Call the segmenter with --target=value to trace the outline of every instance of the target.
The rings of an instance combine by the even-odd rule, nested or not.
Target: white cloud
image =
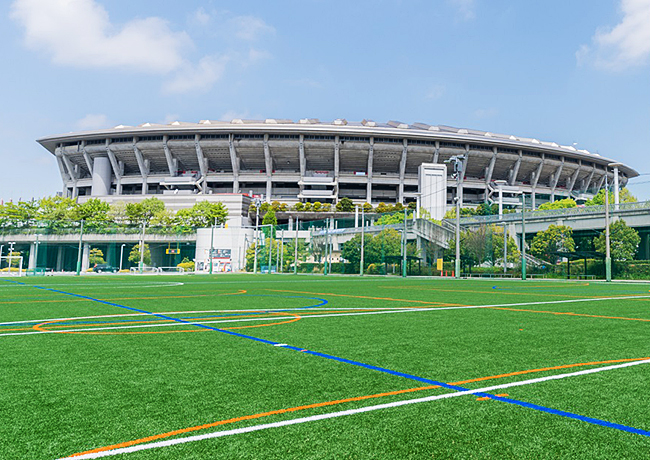
[[[157,17],[132,20],[119,27],[111,23],[108,13],[102,5],[93,0],[16,0],[11,6],[11,17],[25,29],[25,43],[32,49],[43,51],[50,55],[54,63],[83,68],[120,68],[150,73],[166,73],[179,67],[183,63],[182,52],[191,45],[191,41],[185,32],[172,32],[166,21]]]
[[[465,20],[469,20],[475,18],[475,0],[448,0],[449,3],[457,9],[460,16]]]
[[[101,129],[113,126],[113,124],[105,114],[87,114],[86,116],[76,122],[76,125],[79,130],[92,130]]]
[[[251,16],[239,16],[231,19],[230,21],[234,28],[234,32],[236,37],[242,40],[250,41],[254,41],[261,37],[262,35],[275,33],[275,29],[271,26],[265,23],[262,19]]]
[[[228,56],[206,56],[200,60],[197,65],[187,65],[180,69],[172,79],[163,84],[163,91],[167,93],[184,93],[196,91],[200,92],[204,92],[208,90],[220,79],[224,72],[227,64],[230,59]]]
[[[191,14],[190,18],[191,22],[198,24],[202,26],[206,26],[210,22],[211,18],[210,14],[206,12],[204,8],[201,7]]]
[[[498,109],[494,108],[486,108],[484,109],[479,109],[475,110],[473,114],[475,118],[482,119],[491,118],[497,116],[499,112]]]
[[[591,46],[583,44],[576,53],[578,64],[592,63],[599,67],[611,70],[622,70],[647,63],[650,56],[650,0],[621,0],[620,8],[623,14],[622,21],[613,28],[597,30],[593,37]]]
[[[444,94],[446,89],[444,85],[436,85],[429,89],[429,91],[425,94],[425,98],[431,100],[436,100],[441,98]]]

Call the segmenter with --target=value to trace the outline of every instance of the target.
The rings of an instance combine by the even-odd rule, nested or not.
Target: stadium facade
[[[216,194],[249,194],[288,203],[303,201],[335,202],[342,197],[347,197],[358,203],[406,203],[417,200],[419,195],[418,170],[422,163],[443,163],[452,156],[463,155],[467,158],[460,176],[461,201],[466,205],[495,201],[500,189],[505,203],[518,201],[517,194],[523,191],[531,196],[533,208],[544,202],[564,198],[588,199],[603,186],[607,175],[616,191],[639,173],[626,165],[608,167],[614,160],[570,146],[529,138],[419,123],[407,124],[399,122],[377,123],[372,121],[350,122],[341,118],[328,123],[313,119],[289,120],[269,119],[261,121],[236,119],[229,122],[204,120],[197,123],[146,124],[49,136],[37,141],[56,157],[62,179],[64,195],[72,197],[110,197],[111,202],[124,195],[131,199],[154,195],[164,199],[166,195],[184,195],[189,201]],[[448,167],[447,204],[453,204],[457,183]]]

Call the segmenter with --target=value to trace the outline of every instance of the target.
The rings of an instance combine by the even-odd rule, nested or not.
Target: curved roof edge
[[[431,125],[423,123],[408,124],[397,121],[390,121],[383,123],[365,119],[360,122],[351,122],[345,119],[336,119],[330,122],[322,122],[318,119],[304,118],[296,122],[286,119],[255,120],[234,119],[230,121],[204,120],[194,123],[175,121],[167,124],[151,123],[144,123],[137,126],[120,125],[106,129],[72,132],[38,138],[37,142],[53,153],[57,143],[69,141],[73,139],[82,140],[99,136],[108,136],[140,135],[144,133],[176,133],[186,131],[194,132],[220,130],[232,132],[243,131],[270,131],[337,132],[355,135],[421,136],[460,141],[487,142],[496,142],[504,144],[510,144],[515,147],[533,148],[551,150],[585,159],[585,157],[600,164],[614,163],[613,160],[587,150],[536,139],[465,128],[459,128],[443,125]],[[621,165],[621,170],[631,178],[640,175],[637,171],[626,165]]]

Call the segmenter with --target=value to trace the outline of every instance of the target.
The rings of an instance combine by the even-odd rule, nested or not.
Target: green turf
[[[535,280],[517,281],[450,280],[269,275],[171,276],[108,276],[21,278],[22,286],[0,279],[0,323],[136,313],[65,293],[70,293],[222,328],[253,326],[235,332],[439,381],[453,382],[552,366],[650,356],[650,286],[646,284],[581,283]],[[212,422],[293,407],[426,386],[417,381],[147,315],[59,321],[38,326],[39,322],[0,325],[0,459],[57,458],[96,448]],[[648,458],[650,438],[470,395],[136,452],[108,458],[159,459],[241,458],[246,459],[403,458]],[[514,399],[650,431],[649,365],[643,365],[494,391]],[[178,438],[447,393],[448,389],[429,389],[239,421],[165,439]],[[601,364],[531,373],[463,384],[464,388],[476,388],[605,366]],[[352,315],[346,314],[417,307],[428,310],[393,313]],[[447,306],[495,305],[499,308],[451,309]],[[300,309],[324,301],[328,303],[316,309]],[[270,315],[259,310],[287,310]]]

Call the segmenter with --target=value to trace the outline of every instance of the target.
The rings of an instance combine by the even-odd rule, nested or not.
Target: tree
[[[551,253],[560,251],[565,252],[571,252],[575,250],[575,244],[572,235],[572,230],[569,226],[550,225],[546,231],[537,233],[533,239],[531,246],[531,254],[544,260],[557,262],[558,256]]]
[[[417,202],[413,201],[412,201],[408,203],[407,208],[410,210],[415,211],[417,208]]]
[[[110,214],[111,208],[109,204],[104,202],[97,198],[92,198],[74,208],[72,218],[77,221],[84,220],[86,225],[90,228],[96,229],[98,227],[102,227],[112,219]]]
[[[573,208],[577,207],[576,201],[570,198],[565,198],[567,199],[558,200],[551,202],[544,203],[537,208],[540,210],[547,210],[558,209]]]
[[[621,261],[632,260],[634,257],[641,239],[637,231],[632,228],[627,226],[624,220],[620,219],[610,224],[610,249],[612,259]],[[602,253],[606,253],[606,249],[605,232],[594,238],[594,245],[597,251]]]
[[[362,207],[363,207],[364,213],[369,213],[373,212],[373,208],[371,204],[367,202],[365,203],[364,203]]]
[[[322,203],[318,201],[317,201],[313,203],[313,211],[316,212],[320,212],[322,209]]]
[[[393,257],[401,255],[401,234],[393,229],[385,229],[374,237],[365,241],[364,259],[364,263],[368,264],[375,263],[384,263],[387,257]],[[367,234],[365,238],[369,238]]]
[[[262,221],[262,225],[272,225],[272,227],[263,227],[263,231],[265,236],[267,237],[271,234],[275,239],[275,228],[277,225],[277,219],[274,211],[271,208],[264,216]]]
[[[592,199],[586,201],[585,206],[604,205],[605,203],[605,189],[601,189]],[[619,199],[620,203],[629,203],[638,201],[637,198],[632,195],[627,188],[622,188],[619,193]],[[614,203],[614,194],[611,190],[609,193],[609,203],[612,204]]]
[[[103,252],[100,249],[96,248],[91,248],[89,254],[89,262],[91,266],[93,266],[106,263],[105,262],[103,255],[104,256]]]
[[[343,244],[341,251],[341,257],[346,260],[354,266],[356,272],[359,268],[361,251],[361,234],[356,234],[355,236]],[[364,244],[372,240],[372,235],[365,235]]]
[[[400,212],[396,212],[392,214],[386,214],[380,217],[375,223],[375,225],[387,225],[403,223],[404,221],[404,214],[403,210]],[[412,219],[413,217],[412,213],[407,216],[407,219]]]
[[[133,263],[139,265],[140,261],[140,245],[136,243],[131,250],[129,255],[128,260]],[[151,254],[150,250],[149,245],[145,243],[144,248],[143,261],[144,265],[151,265]]]
[[[376,212],[381,214],[386,213],[391,211],[391,209],[386,203],[382,202],[380,202],[377,206],[375,210]]]
[[[293,262],[295,249],[293,242],[281,244],[280,240],[271,240],[267,238],[264,245],[260,245],[257,252],[258,260],[258,267],[264,266],[268,266],[269,256],[269,247],[272,251],[271,258],[271,263],[272,267],[279,265],[277,258],[278,256],[278,249],[280,250],[282,263],[282,271],[287,271],[290,266]],[[255,251],[256,244],[254,243],[246,250],[246,271],[252,271],[254,267]],[[302,248],[299,243],[299,261],[303,256],[303,261],[306,253],[303,241]]]
[[[302,202],[298,202],[293,206],[293,210],[297,211],[298,212],[302,212],[304,209],[304,205]]]
[[[336,207],[336,211],[341,212],[353,212],[355,207],[351,199],[347,198],[348,197],[343,197],[337,202]]]
[[[205,228],[214,225],[223,225],[227,221],[228,215],[228,209],[220,202],[214,203],[206,201],[201,201],[196,203],[190,208],[182,209],[177,212],[176,219],[178,224],[183,226]],[[160,216],[165,211],[164,210],[156,215]]]

